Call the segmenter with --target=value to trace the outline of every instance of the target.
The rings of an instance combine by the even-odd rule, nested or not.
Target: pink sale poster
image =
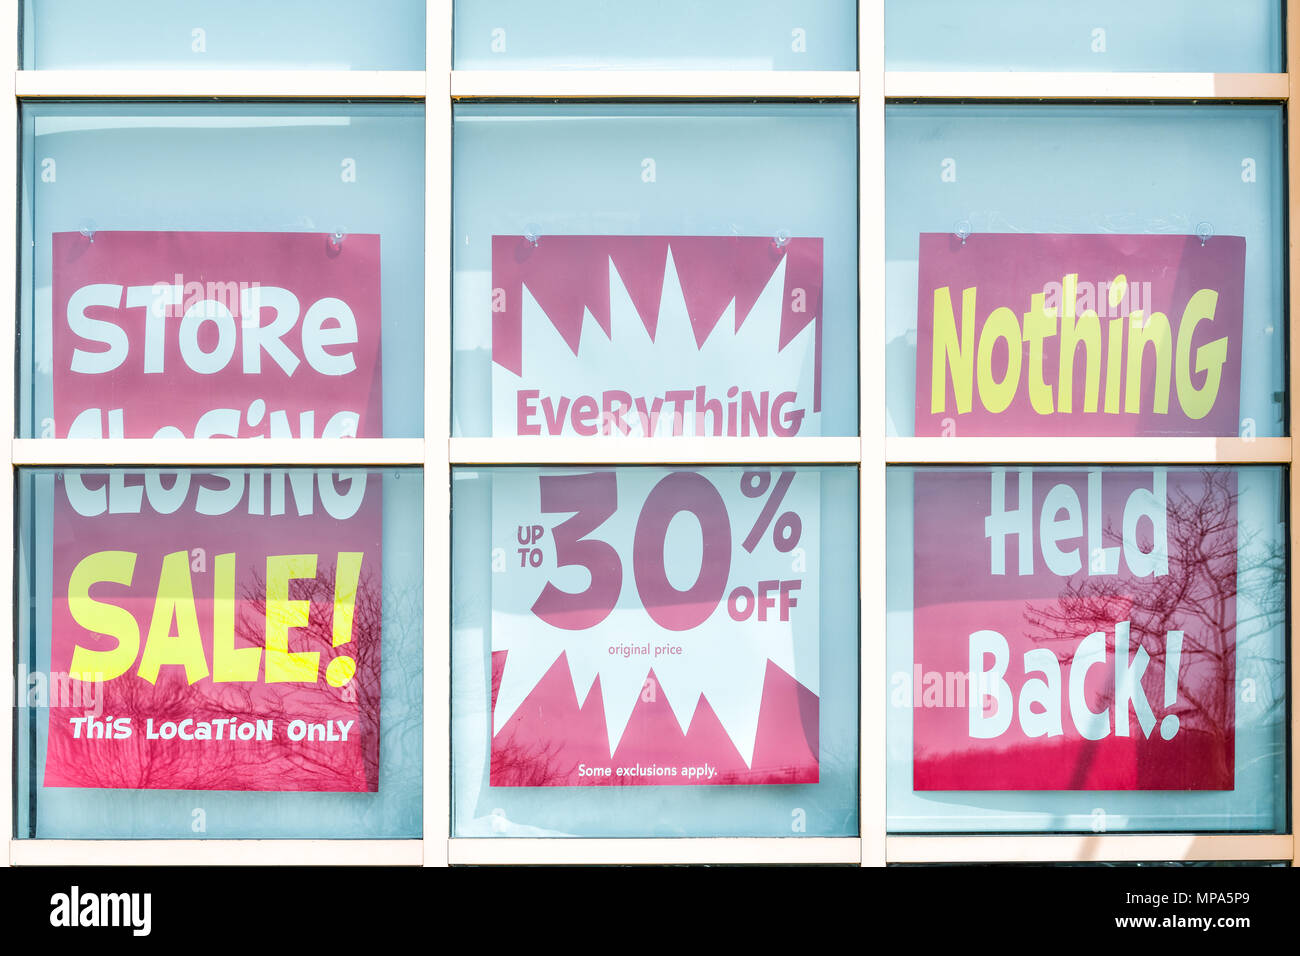
[[[378,787],[382,598],[382,476],[373,473],[251,469],[98,470],[58,472],[52,488],[52,566],[51,671],[80,686],[66,706],[51,706],[44,782],[46,786],[151,789],[373,791]],[[53,339],[54,432],[60,437],[382,437],[378,236],[350,236],[342,246],[316,234],[102,232],[54,236]]]
[[[103,232],[90,239],[78,233],[56,233],[53,238],[53,307],[54,419],[51,437],[93,438],[104,437],[382,437],[379,244],[377,235],[350,235],[338,243],[322,233]]]
[[[1128,235],[977,234],[961,240],[951,234],[920,235],[915,418],[917,436],[1093,435],[1097,436],[1238,435],[1246,241],[1238,236]]]
[[[1233,790],[1234,781],[1238,547],[1236,474],[1228,469],[1007,469],[919,471],[914,476],[913,786],[918,791],[1031,790]]]

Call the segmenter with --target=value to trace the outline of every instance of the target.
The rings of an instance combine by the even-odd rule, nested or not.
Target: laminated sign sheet
[[[1231,469],[1010,468],[918,470],[914,477],[913,783],[916,790],[1230,790],[1234,789],[1238,549],[1238,478]],[[917,435],[1226,436],[1238,432],[1245,251],[1244,238],[1161,235],[987,235],[921,235],[916,414]]]
[[[1238,551],[1237,474],[1228,469],[1007,469],[918,472],[915,476],[913,787],[917,790],[1233,790],[1234,782]]]
[[[920,235],[916,386],[916,434],[925,436],[1180,435],[1236,436],[1238,432],[1246,243],[1243,237],[1223,236],[1016,234],[972,235],[963,242],[950,234]]]
[[[516,787],[813,783],[819,779],[821,479],[818,469],[774,467],[501,469],[492,479],[492,785]],[[821,240],[732,237],[496,237],[493,246],[493,431],[498,434],[631,437],[820,434]]]
[[[378,788],[382,590],[382,508],[380,476],[366,471],[91,469],[58,472],[52,491],[53,585],[50,670],[71,678],[74,706],[51,706],[44,782],[46,786],[154,789],[372,791]],[[160,232],[98,232],[92,239],[68,232],[54,235],[52,334],[54,433],[60,437],[379,437],[383,434],[380,383],[379,236],[350,236],[342,246],[319,234]]]

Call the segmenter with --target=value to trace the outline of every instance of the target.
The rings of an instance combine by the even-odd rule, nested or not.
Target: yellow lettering
[[[332,645],[337,646],[351,641],[357,590],[364,552],[339,552],[336,569],[332,637]]]
[[[1141,312],[1134,312],[1131,317],[1126,362],[1125,413],[1140,413],[1142,367],[1145,346],[1150,344],[1154,347],[1156,362],[1156,377],[1153,392],[1153,413],[1166,414],[1168,410],[1173,349],[1171,329],[1165,313],[1153,312],[1144,323],[1137,319]]]
[[[1052,387],[1043,380],[1043,338],[1055,336],[1057,331],[1056,309],[1045,309],[1043,292],[1031,295],[1031,310],[1024,314],[1024,335],[1029,344],[1030,371],[1028,389],[1031,405],[1036,413],[1046,416],[1053,413]]]
[[[313,579],[316,574],[316,554],[267,557],[266,627],[265,636],[266,657],[265,682],[296,682],[315,683],[317,679],[319,652],[290,652],[288,648],[288,629],[306,627],[309,621],[310,601],[288,599],[289,583],[295,579]]]
[[[100,581],[130,586],[138,554],[124,551],[101,551],[85,556],[74,569],[68,583],[68,608],[75,622],[86,630],[114,638],[118,644],[111,650],[93,650],[77,644],[73,651],[69,675],[72,679],[90,682],[112,680],[124,674],[134,663],[139,650],[140,638],[138,623],[128,611],[118,606],[95,600],[89,596],[89,588]]]
[[[1077,300],[1078,295],[1077,288],[1078,274],[1070,274],[1063,277],[1062,290],[1062,317],[1074,320],[1076,316]]]
[[[214,564],[213,632],[214,636],[213,682],[257,682],[261,659],[261,649],[257,647],[236,648],[234,643],[235,627],[235,579],[236,557],[232,552],[215,556]]]
[[[152,618],[138,676],[152,684],[156,683],[162,665],[184,666],[187,683],[192,684],[209,675],[195,606],[187,550],[167,554],[163,560]],[[170,634],[173,617],[177,626],[177,634]]]
[[[1207,289],[1200,289],[1190,298],[1181,319],[1177,349],[1177,372],[1176,385],[1179,402],[1185,414],[1193,420],[1201,419],[1209,413],[1216,401],[1221,381],[1222,367],[1227,357],[1228,341],[1226,337],[1217,339],[1197,349],[1195,371],[1206,374],[1205,385],[1200,389],[1193,388],[1189,371],[1191,343],[1195,328],[1201,321],[1207,319],[1213,322],[1218,296],[1217,292]]]
[[[1018,316],[1010,308],[1000,307],[993,310],[981,331],[978,349],[978,387],[982,403],[991,413],[1001,413],[1011,404],[1019,385],[1022,355],[1022,342]],[[1008,345],[1008,363],[1006,373],[1001,383],[994,380],[991,365],[993,347],[998,339],[1004,339]]]
[[[973,341],[976,303],[976,287],[965,289],[962,293],[962,331],[958,339],[950,289],[946,286],[935,290],[933,298],[933,321],[931,399],[931,412],[936,413],[946,411],[947,380],[950,368],[956,407],[960,415],[971,411],[974,350],[970,347]]]
[[[1101,335],[1099,317],[1095,311],[1089,310],[1076,322],[1073,316],[1063,317],[1061,327],[1058,410],[1063,413],[1072,412],[1073,378],[1076,350],[1081,343],[1085,348],[1085,390],[1083,402],[1083,411],[1093,413],[1098,410],[1099,392]]]
[[[1115,414],[1119,413],[1120,381],[1123,341],[1123,330],[1126,319],[1121,316],[1111,320],[1108,324],[1105,404],[1104,409],[1107,414]],[[1141,312],[1132,313],[1140,322]]]

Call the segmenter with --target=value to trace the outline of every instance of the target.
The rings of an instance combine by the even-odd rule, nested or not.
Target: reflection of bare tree
[[[1258,533],[1238,533],[1236,477],[1232,469],[1204,469],[1197,488],[1170,484],[1167,505],[1168,535],[1168,574],[1140,579],[1080,574],[1067,583],[1055,602],[1027,608],[1026,617],[1033,640],[1056,649],[1063,664],[1081,637],[1097,631],[1107,635],[1108,654],[1114,655],[1116,621],[1130,620],[1130,656],[1144,647],[1154,666],[1148,668],[1145,690],[1158,711],[1163,701],[1163,686],[1152,675],[1164,671],[1168,630],[1184,631],[1177,704],[1171,711],[1179,716],[1179,734],[1200,735],[1224,763],[1217,770],[1232,780],[1235,669],[1241,648],[1239,634],[1262,634],[1285,613],[1285,552],[1280,546],[1258,542]],[[1122,544],[1122,532],[1108,524],[1103,534],[1108,547]],[[1114,704],[1114,670],[1108,667],[1109,678],[1100,704]],[[1259,613],[1242,619],[1239,598],[1246,596]],[[1139,547],[1149,552],[1153,542],[1139,533]],[[1239,594],[1238,581],[1243,578],[1250,581],[1246,595]]]
[[[319,723],[346,713],[345,719],[355,719],[354,730],[360,733],[361,753],[366,790],[375,788],[378,778],[378,744],[380,705],[382,599],[379,582],[375,574],[363,574],[357,589],[351,641],[333,650],[332,643],[336,568],[329,566],[312,579],[295,582],[300,590],[290,597],[311,602],[308,627],[292,631],[296,650],[320,650],[319,677],[315,685],[287,685],[290,689],[276,695],[266,708],[280,727],[295,719]],[[310,789],[352,789],[346,785],[355,770],[338,764],[335,750],[306,742],[286,742],[290,745],[281,752],[281,758],[308,780],[337,780],[338,785]],[[245,614],[255,633],[262,633],[266,616],[265,583],[255,571],[252,586],[245,591]],[[324,672],[329,660],[338,655],[351,656],[357,664],[354,678],[342,688],[333,688],[324,682]]]
[[[505,730],[493,741],[491,752],[491,786],[532,787],[562,785],[576,775],[577,765],[571,762],[560,762],[560,752],[563,748],[560,741],[526,743],[518,741],[512,730]]]
[[[490,742],[490,780],[492,786],[521,787],[560,786],[577,776],[578,762],[563,757],[564,741],[559,737],[548,740],[519,740],[518,723],[512,721]],[[494,667],[491,677],[490,701],[497,701],[503,671]],[[489,735],[491,732],[491,716],[489,712]]]
[[[314,579],[293,580],[289,598],[309,602],[308,626],[290,630],[291,650],[320,652],[319,678],[315,684],[214,682],[210,679],[188,686],[179,668],[165,668],[154,687],[130,673],[103,686],[103,718],[132,716],[133,736],[126,740],[96,741],[91,745],[55,734],[50,737],[51,758],[74,764],[86,787],[184,789],[377,790],[379,775],[379,733],[384,602],[379,574],[363,568],[357,589],[351,641],[335,649],[332,644],[335,567],[322,568]],[[146,718],[157,728],[167,721],[273,721],[272,741],[146,739]],[[264,578],[254,571],[236,608],[235,647],[264,647],[266,606]],[[348,743],[287,739],[288,724],[295,719],[314,724],[352,720]],[[407,750],[401,739],[413,734],[416,753],[422,728],[418,708],[391,714],[385,732],[390,745]],[[343,688],[331,688],[323,678],[328,661],[341,654],[355,659],[356,675]],[[419,600],[396,594],[389,621],[419,628]],[[389,678],[401,683],[422,680],[419,660],[390,668]],[[393,686],[389,691],[410,700],[413,688]],[[204,624],[202,606],[199,621],[206,634],[211,624]]]

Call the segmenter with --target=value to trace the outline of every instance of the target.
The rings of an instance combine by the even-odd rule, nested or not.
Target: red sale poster
[[[339,243],[324,234],[165,232],[97,232],[91,240],[77,232],[53,235],[54,422],[50,437],[382,437],[380,342],[379,236],[351,234]]]
[[[991,234],[960,239],[950,234],[920,235],[915,426],[917,436],[1102,435],[1238,435],[1246,240],[1235,236],[1117,235]]]
[[[1237,481],[1231,469],[1057,471],[1008,468],[992,470],[920,471],[914,477],[913,786],[918,791],[1025,790],[1232,790],[1234,782],[1237,549]]]
[[[45,786],[154,789],[377,791],[382,599],[382,477],[363,471],[233,469],[220,471],[64,471],[55,476],[52,507],[53,577],[51,671],[90,688],[50,710]],[[53,357],[56,434],[73,437],[381,437],[378,236],[351,236],[340,246],[321,235],[221,233],[100,233],[55,235]]]

